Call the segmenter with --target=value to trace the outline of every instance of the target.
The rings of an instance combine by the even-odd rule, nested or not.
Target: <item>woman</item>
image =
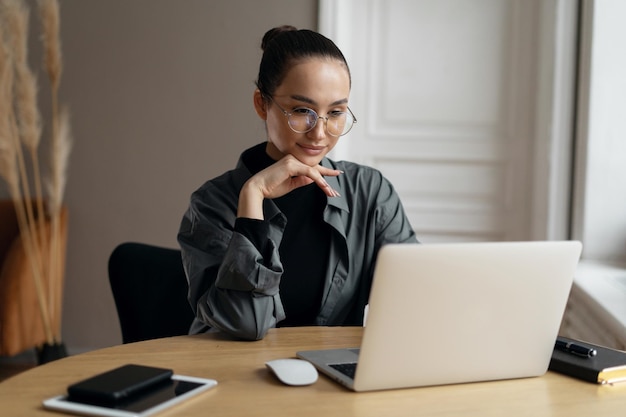
[[[263,55],[253,99],[256,112],[266,125],[267,141],[243,152],[236,168],[206,183],[192,195],[190,205],[182,220],[178,238],[189,283],[189,299],[196,316],[190,333],[218,330],[243,339],[256,340],[263,338],[269,328],[280,326],[323,325],[362,325],[364,308],[368,300],[376,254],[384,243],[418,242],[392,185],[377,170],[348,162],[335,162],[326,157],[341,137],[351,129],[356,120],[348,106],[351,83],[348,66],[343,55],[333,42],[316,32],[284,26],[268,30],[262,41]]]

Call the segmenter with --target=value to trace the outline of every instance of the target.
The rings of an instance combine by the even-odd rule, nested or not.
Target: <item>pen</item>
[[[594,357],[597,353],[596,349],[586,347],[573,342],[569,342],[559,339],[557,339],[555,343],[555,348],[568,353],[574,354],[574,355],[586,358]]]

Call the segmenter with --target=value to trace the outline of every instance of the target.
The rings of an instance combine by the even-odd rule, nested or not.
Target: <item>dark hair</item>
[[[314,31],[303,29],[299,30],[292,26],[285,25],[268,30],[263,37],[261,47],[264,52],[260,63],[258,76],[256,84],[265,99],[269,99],[282,82],[286,74],[295,61],[305,58],[314,57],[325,57],[339,60],[345,67],[350,79],[350,72],[345,57],[333,41]]]

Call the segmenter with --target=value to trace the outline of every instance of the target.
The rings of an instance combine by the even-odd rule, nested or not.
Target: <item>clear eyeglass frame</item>
[[[268,96],[271,101],[276,105],[287,118],[287,123],[291,130],[297,133],[307,133],[315,128],[319,119],[325,120],[324,121],[326,131],[330,136],[338,137],[346,135],[352,128],[357,121],[357,120],[350,108],[348,107],[348,112],[333,112],[336,117],[339,114],[346,117],[342,131],[338,134],[334,131],[329,130],[329,119],[333,119],[333,115],[327,116],[320,116],[313,110],[304,106],[294,109],[294,111],[303,111],[303,113],[299,113],[289,112],[277,103],[272,96]],[[296,127],[299,123],[304,123],[307,127],[303,129],[299,129]],[[331,128],[333,126],[331,120]]]

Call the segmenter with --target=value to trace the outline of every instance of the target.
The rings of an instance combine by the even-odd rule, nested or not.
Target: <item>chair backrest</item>
[[[160,247],[141,243],[127,242],[116,247],[109,258],[108,268],[110,284],[117,310],[122,332],[123,343],[127,343],[164,337],[187,334],[194,316],[187,299],[188,286],[182,263],[180,250]]]

